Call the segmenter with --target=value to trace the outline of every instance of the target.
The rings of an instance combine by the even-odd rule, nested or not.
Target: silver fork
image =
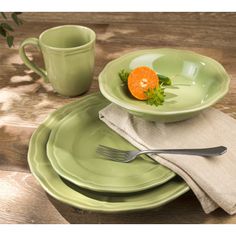
[[[216,156],[224,154],[227,150],[227,148],[223,146],[220,146],[208,148],[188,149],[165,149],[145,150],[140,150],[142,151],[136,150],[131,150],[129,151],[121,150],[109,147],[103,145],[99,145],[96,150],[97,153],[106,157],[111,160],[119,162],[129,162],[133,161],[136,157],[142,154],[151,154],[149,153],[158,154],[165,154],[163,153],[170,154],[177,154],[192,155],[208,157]]]

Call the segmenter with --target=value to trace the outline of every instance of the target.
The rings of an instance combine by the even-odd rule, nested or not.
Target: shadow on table
[[[43,82],[42,78],[26,66],[21,59],[17,48],[11,49],[5,48],[3,52],[0,55],[0,61],[2,62],[1,69],[0,86],[0,90],[5,89],[10,89],[13,91],[17,89],[24,95],[32,95],[37,92],[46,93],[52,95],[54,94],[52,87],[48,84]],[[27,55],[31,58],[33,63],[42,68],[44,68],[44,64],[42,55],[38,51],[36,48],[30,47],[27,50]]]
[[[179,198],[168,204],[160,208],[151,210],[137,212],[131,213],[116,213],[112,214],[106,213],[99,213],[80,210],[60,202],[48,195],[50,201],[64,218],[70,223],[75,224],[97,224],[101,223],[108,224],[201,224],[206,223],[210,224],[215,223],[227,223],[227,221],[230,217],[223,210],[219,209],[212,213],[207,215],[203,211],[198,201],[192,192],[188,192]]]

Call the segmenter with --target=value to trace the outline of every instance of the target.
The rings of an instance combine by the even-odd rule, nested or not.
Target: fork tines
[[[127,151],[125,151],[109,147],[103,145],[99,145],[96,149],[96,151],[97,153],[106,157],[115,161],[121,161],[125,159],[126,157],[127,159]]]

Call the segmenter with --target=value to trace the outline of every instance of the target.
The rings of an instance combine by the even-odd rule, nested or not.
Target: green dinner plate
[[[110,101],[122,107],[132,114],[140,117],[144,119],[161,122],[174,122],[187,119],[196,116],[201,111],[211,106],[224,96],[228,92],[230,80],[229,76],[221,64],[213,59],[196,53],[191,51],[168,48],[153,49],[140,50],[125,54],[107,64],[99,75],[99,85],[101,93]],[[148,66],[160,74],[170,77],[173,85],[166,87],[165,91],[166,95],[164,104],[157,107],[149,105],[144,101],[140,101],[131,96],[126,86],[123,85],[118,74],[123,69],[130,71],[140,66]]]
[[[114,192],[127,193],[141,191],[164,183],[174,177],[175,173],[154,161],[144,156],[137,159],[131,163],[123,163],[115,162],[96,154],[96,148],[100,144],[126,150],[137,149],[130,144],[123,138],[116,133],[100,120],[98,116],[98,112],[110,103],[101,95],[86,97],[74,111],[70,113],[52,130],[47,147],[47,155],[53,167],[58,174],[77,185],[91,190],[105,192]]]
[[[46,151],[46,147],[50,133],[57,125],[58,122],[64,118],[67,114],[81,106],[81,103],[92,98],[96,99],[101,96],[97,94],[93,94],[85,97],[63,107],[51,114],[38,128],[34,133],[30,141],[28,155],[28,161],[31,171],[44,189],[49,194],[60,201],[78,208],[86,210],[104,212],[122,212],[133,211],[156,208],[161,206],[177,198],[189,190],[188,185],[180,178],[176,177],[161,186],[134,194],[118,194],[98,193],[88,190],[80,188],[63,180],[55,171],[52,167],[48,159]]]

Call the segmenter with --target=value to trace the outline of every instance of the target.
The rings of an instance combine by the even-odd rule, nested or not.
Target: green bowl
[[[224,96],[228,92],[230,79],[222,65],[216,61],[208,57],[190,51],[165,48],[156,49],[142,50],[129,53],[114,60],[107,64],[99,76],[99,87],[103,96],[112,102],[127,110],[129,113],[147,120],[163,122],[174,122],[187,119],[196,115],[201,111],[211,106]],[[122,84],[118,74],[121,69],[125,69],[130,71],[140,66],[147,66],[153,69],[159,74],[167,76],[171,78],[173,85],[166,88],[166,95],[164,104],[157,107],[149,105],[144,101],[140,101],[131,96],[126,86]]]

